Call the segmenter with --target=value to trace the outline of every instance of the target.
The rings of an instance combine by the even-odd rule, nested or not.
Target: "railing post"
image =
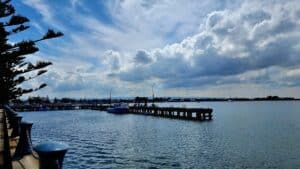
[[[17,116],[18,114],[14,112],[10,112],[9,109],[7,112],[6,110],[8,120],[10,121],[13,117]]]
[[[11,138],[12,138],[16,137],[20,135],[20,125],[22,117],[20,116],[16,116],[12,117],[10,124],[11,129],[12,128]]]
[[[63,161],[63,160],[68,148],[68,146],[62,143],[59,143],[50,142],[46,143],[40,144],[34,147],[34,150],[38,153],[39,157],[39,159],[40,169],[62,169]]]
[[[31,139],[31,130],[33,123],[26,122],[22,122],[21,125],[21,131],[19,141],[15,152],[13,158],[13,160],[19,160],[24,156],[30,154],[32,154],[33,151]]]
[[[5,113],[6,111],[6,116],[8,121],[7,121],[9,125],[9,126],[6,127],[11,128],[12,128],[11,125],[12,127],[11,123],[13,123],[13,118],[19,115],[15,112],[10,110],[11,109],[6,109]]]

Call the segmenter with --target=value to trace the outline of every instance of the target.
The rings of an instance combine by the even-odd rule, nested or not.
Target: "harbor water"
[[[208,107],[213,108],[213,120],[207,122],[189,121],[131,114],[123,115],[110,114],[102,111],[86,110],[63,111],[26,112],[20,113],[26,121],[33,122],[32,139],[34,145],[47,141],[60,141],[68,144],[69,148],[64,161],[64,169],[138,168],[199,168],[203,169],[218,168],[262,168],[295,169],[300,168],[300,102],[294,101],[277,101],[273,102],[264,101],[260,102],[212,102],[190,103],[164,103],[160,106],[187,107]]]

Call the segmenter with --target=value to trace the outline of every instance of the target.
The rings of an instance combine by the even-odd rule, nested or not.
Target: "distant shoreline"
[[[50,99],[47,97],[41,97],[37,96],[39,97],[30,97],[26,100],[19,100],[15,102],[14,103],[14,104],[21,105],[28,105],[39,104],[44,105],[67,104],[102,104],[121,103],[119,102],[128,103],[145,103],[152,104],[150,103],[172,102],[219,102],[242,101],[300,101],[300,98],[286,97],[273,96],[261,97],[250,98],[242,97],[227,97],[229,98],[223,97],[215,97],[213,98],[205,97],[153,97],[155,98],[149,97],[138,97],[124,98],[126,97],[120,98],[108,98],[96,99],[98,98],[90,99],[86,99],[64,98],[58,98]]]
[[[177,102],[220,102],[237,101],[251,101],[249,102],[254,101],[300,101],[300,99],[290,98],[280,98],[276,99],[260,98],[223,98],[225,99],[219,98],[211,98],[209,99],[198,99],[194,101],[174,101]],[[173,101],[168,101],[171,102],[175,102]]]
[[[252,98],[191,98],[159,97],[161,98],[155,97],[154,99],[145,97],[141,97],[122,99],[73,99],[69,98],[55,99],[51,100],[47,98],[35,97],[37,98],[31,98],[25,101],[21,101],[16,103],[11,104],[11,107],[18,111],[30,111],[61,110],[90,109],[95,106],[101,109],[105,110],[109,107],[116,103],[121,103],[136,104],[141,105],[146,107],[149,106],[153,106],[153,104],[166,103],[175,103],[192,102],[196,103],[203,102],[252,102],[275,101],[300,101],[300,99],[293,98],[289,97],[267,96],[268,97]]]

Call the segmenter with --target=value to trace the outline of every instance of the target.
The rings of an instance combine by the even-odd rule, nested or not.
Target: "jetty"
[[[212,120],[212,114],[213,110],[209,108],[190,108],[170,107],[139,107],[133,106],[129,108],[129,113],[141,115],[148,115],[152,116],[169,118],[187,120],[206,121]]]
[[[144,105],[134,104],[134,105],[129,107],[129,114],[146,115],[158,117],[170,118],[177,119],[187,120],[204,121],[208,121],[212,120],[212,116],[213,109],[209,108],[196,108],[174,107],[166,107],[148,106]],[[16,110],[20,112],[25,111],[44,111],[67,110],[96,110],[105,111],[111,106],[107,104],[49,104],[45,105],[20,105],[12,107]]]
[[[212,120],[212,116],[213,109],[209,108],[194,108],[174,107],[167,107],[147,106],[130,106],[129,109],[128,114],[145,115],[151,116],[168,118],[186,120],[204,121],[208,121]],[[100,111],[107,110],[102,106],[92,105],[88,107],[87,106],[84,108],[95,110],[102,110]]]

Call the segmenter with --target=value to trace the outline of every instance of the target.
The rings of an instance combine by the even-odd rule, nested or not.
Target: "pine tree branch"
[[[31,27],[27,26],[24,26],[23,24],[21,25],[16,28],[12,29],[13,30],[9,32],[10,35],[18,33],[23,31]]]
[[[47,33],[40,39],[39,39],[33,42],[37,42],[48,39],[55,38],[62,36],[63,36],[63,33],[61,32],[56,32],[51,29],[48,29]]]
[[[1,53],[1,55],[7,53],[9,53],[15,51],[27,49],[33,48],[37,48],[35,46],[35,42],[31,40],[24,40],[22,41],[10,46],[11,47],[7,48],[5,52]]]
[[[22,24],[26,22],[29,22],[29,19],[20,15],[13,15],[10,19],[6,24],[3,25],[5,26],[9,26],[18,25]]]
[[[0,3],[0,18],[6,17],[10,15],[15,13],[15,11],[14,7],[10,4],[7,4],[11,1],[9,0],[5,0],[7,1],[4,1]]]
[[[63,33],[61,32],[54,32],[53,30],[49,29],[48,31],[42,38],[35,40],[32,41],[32,40],[23,41],[14,45],[10,48],[9,47],[8,51],[12,51],[17,50],[20,46],[20,45],[28,43],[28,46],[31,42],[32,44],[30,45],[35,45],[36,42],[39,42],[44,40],[49,39],[55,38],[63,36]],[[22,31],[26,29],[29,29],[25,27],[27,26],[25,26],[22,28],[19,29],[24,29]],[[8,34],[10,34],[9,32]]]
[[[19,68],[23,67],[28,64],[28,62],[24,62],[24,63],[18,65]]]
[[[40,61],[35,64],[37,65],[34,65],[31,63],[26,64],[28,65],[26,69],[21,70],[17,70],[15,71],[15,75],[19,75],[30,72],[36,70],[42,69],[50,65],[53,65],[51,64],[53,63],[49,62]]]
[[[34,76],[33,76],[26,78],[23,76],[18,77],[15,81],[14,81],[16,85],[18,85],[26,81],[28,81],[38,77],[39,76],[47,72],[47,70],[39,70],[37,74]]]
[[[26,89],[18,88],[15,93],[16,95],[21,96],[25,94],[37,91],[47,86],[48,85],[44,83],[39,86],[39,87],[31,89]]]
[[[47,84],[41,84],[39,87],[30,89],[24,89],[21,87],[19,87],[23,82],[31,80],[47,72],[42,68],[44,68],[52,64],[51,62],[41,61],[37,62],[33,64],[29,62],[25,62],[26,55],[34,53],[39,50],[36,45],[36,41],[37,42],[44,40],[58,37],[63,36],[63,33],[54,31],[49,29],[43,37],[39,39],[35,40],[30,40],[22,41],[18,43],[14,44],[8,42],[9,36],[15,34],[19,33],[30,28],[23,23],[29,22],[29,19],[20,15],[15,15],[15,8],[11,5],[10,0],[0,0],[0,18],[5,18],[4,21],[0,20],[0,104],[7,103],[11,100],[16,99],[24,94],[30,93],[44,88]],[[37,71],[35,75],[30,76],[26,76],[23,74],[34,71]]]

